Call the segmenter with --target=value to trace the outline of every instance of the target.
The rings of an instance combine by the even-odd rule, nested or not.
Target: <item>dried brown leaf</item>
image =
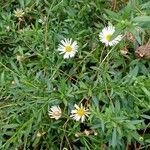
[[[138,58],[143,58],[150,59],[150,41],[146,44],[141,46],[136,49],[135,53]]]

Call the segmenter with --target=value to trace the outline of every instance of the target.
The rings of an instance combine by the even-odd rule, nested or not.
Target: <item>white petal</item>
[[[58,107],[56,106],[52,106],[51,109],[53,111],[58,111]]]
[[[72,44],[72,47],[78,47],[77,44],[77,42],[75,40]]]
[[[64,59],[68,59],[69,58],[69,54],[67,53],[64,54]]]
[[[61,109],[58,105],[58,108],[61,112]]]
[[[69,45],[73,44],[72,43],[72,39],[69,39]]]
[[[81,118],[81,122],[84,122],[85,121],[85,117],[84,114]]]
[[[109,27],[108,25],[108,33],[109,33],[113,34],[115,31],[115,26],[114,28],[111,24]]]
[[[58,51],[62,52],[66,52],[64,50],[64,48],[58,48]]]
[[[86,110],[86,114],[92,114],[90,112]]]
[[[80,109],[78,105],[75,104],[74,106],[76,109]]]
[[[76,116],[76,121],[79,121],[81,117],[77,115]]]
[[[80,108],[83,108],[82,102],[80,105]]]
[[[72,110],[71,113],[77,113],[77,110]]]
[[[109,32],[108,31],[107,27],[106,27],[102,30],[102,34]]]
[[[65,40],[61,40],[61,43],[64,47],[66,44]]]
[[[52,107],[50,108],[52,112],[56,111],[54,110],[56,109]]]
[[[69,54],[71,59],[73,57],[75,56],[75,53],[73,52]]]
[[[57,121],[60,117],[61,116],[55,116],[55,118]]]

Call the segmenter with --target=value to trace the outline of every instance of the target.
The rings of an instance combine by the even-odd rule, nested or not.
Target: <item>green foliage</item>
[[[149,2],[140,0],[132,0],[127,3],[122,0],[117,2],[115,11],[112,9],[110,1],[102,0],[50,0],[52,1],[44,0],[17,0],[19,1],[12,0],[8,1],[2,0],[0,3],[0,42],[0,141],[0,149],[4,150],[13,149],[40,149],[55,150],[65,148],[79,150],[79,149],[90,150],[108,149],[121,150],[127,149],[132,146],[133,149],[148,148],[150,144],[150,109],[150,65],[149,60],[137,59],[134,54],[135,48],[138,44],[146,43],[149,36],[150,21]],[[99,39],[98,34],[108,23],[112,23],[116,28],[115,36],[121,33],[131,32],[135,36],[137,43],[127,42],[123,40],[116,46],[112,48],[103,46]],[[57,50],[59,42],[65,38],[71,38],[78,42],[79,48],[75,57],[71,59],[64,59]],[[70,116],[73,105],[81,103],[88,105],[91,113],[88,119],[83,123],[74,121]],[[48,108],[54,105],[59,105],[63,112],[62,116],[59,120],[51,119],[48,115]],[[13,14],[17,8],[22,9],[25,13],[23,17],[19,19]],[[130,45],[131,50],[125,58],[120,52],[121,49]],[[84,130],[90,130],[90,135],[84,134]],[[76,133],[82,134],[77,138]]]

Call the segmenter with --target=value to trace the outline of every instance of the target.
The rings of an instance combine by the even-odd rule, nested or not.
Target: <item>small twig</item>
[[[112,2],[112,5],[111,9],[114,10],[115,10],[117,5],[117,1],[115,0],[110,1]]]
[[[102,62],[103,52],[104,54],[105,45],[104,48],[102,50],[100,57],[100,62]]]
[[[68,143],[70,150],[73,150],[68,139],[66,135],[65,136],[65,137]]]
[[[60,72],[66,75],[67,77],[76,82],[78,82],[78,81],[65,72],[64,71],[60,69]]]
[[[143,138],[148,127],[150,127],[150,123],[148,123],[148,124],[145,128],[143,132],[142,136]],[[137,150],[140,150],[142,146],[141,147],[141,144]]]
[[[67,122],[70,120],[68,118],[67,120],[64,124],[63,127],[64,131],[63,129],[64,133],[64,135],[63,136],[60,144],[60,148],[58,149],[62,150],[63,142],[64,136],[66,138],[65,134]],[[71,150],[72,150],[72,149],[71,148]]]
[[[102,61],[101,64],[103,64],[106,59],[114,49],[114,46],[107,54]]]
[[[45,44],[45,48],[47,51],[48,46],[47,45],[47,41],[48,35],[47,37],[48,31],[48,16],[46,17],[45,30],[45,39],[44,37]]]
[[[109,99],[112,105],[114,111],[114,105],[110,96],[108,90],[106,83],[105,84],[105,88],[107,96]]]
[[[19,104],[9,104],[7,105],[1,106],[0,109],[7,108],[5,107],[17,106]]]

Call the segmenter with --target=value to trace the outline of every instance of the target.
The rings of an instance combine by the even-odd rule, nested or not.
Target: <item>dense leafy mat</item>
[[[150,65],[149,59],[145,59],[143,52],[137,57],[135,53],[136,49],[141,45],[148,44],[150,34],[149,30],[150,26],[150,2],[145,0],[69,0],[1,0],[0,3],[0,149],[8,150],[11,149],[25,150],[29,149],[42,150],[72,149],[77,150],[99,150],[112,149],[116,150],[135,149],[148,149],[150,142]],[[116,27],[116,35],[123,34],[123,39],[115,46],[107,46],[99,40],[99,33],[110,23]],[[58,53],[58,46],[61,40],[66,38],[71,38],[78,43],[78,50],[74,57],[69,59],[65,59]],[[75,104],[79,105],[82,104],[90,113],[84,122],[74,120],[70,116]],[[49,108],[55,105],[59,106],[62,112],[62,116],[58,119],[51,118],[48,114]],[[22,11],[18,16],[16,13],[17,9]]]

